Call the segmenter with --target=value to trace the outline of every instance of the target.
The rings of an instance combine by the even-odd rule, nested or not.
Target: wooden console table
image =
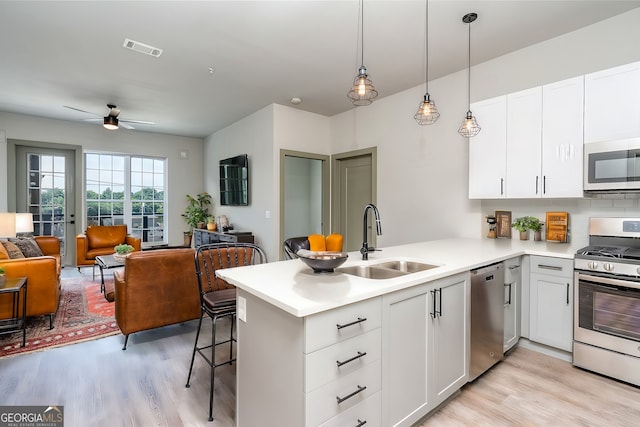
[[[228,242],[237,243],[235,242],[244,243],[254,243],[254,237],[251,232],[245,231],[233,231],[224,233],[215,231],[210,231],[203,229],[194,229],[193,232],[194,244],[196,248],[202,245],[214,243]]]

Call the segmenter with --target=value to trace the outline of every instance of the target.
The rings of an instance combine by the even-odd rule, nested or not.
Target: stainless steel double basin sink
[[[337,272],[348,274],[370,279],[388,279],[428,270],[440,266],[431,264],[404,260],[392,260],[373,264],[344,267],[336,269]]]

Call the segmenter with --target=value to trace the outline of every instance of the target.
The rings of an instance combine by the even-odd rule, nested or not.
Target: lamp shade
[[[16,213],[8,213],[2,212],[0,215],[0,237],[15,237],[16,233]]]
[[[34,233],[33,218],[33,213],[16,213],[15,226],[15,233]]]

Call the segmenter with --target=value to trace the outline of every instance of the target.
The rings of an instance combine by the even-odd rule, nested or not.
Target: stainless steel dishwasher
[[[504,328],[504,266],[501,262],[476,269],[471,271],[471,326],[469,382],[474,380],[492,366],[503,358]]]

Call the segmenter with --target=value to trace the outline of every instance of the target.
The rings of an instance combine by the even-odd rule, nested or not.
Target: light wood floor
[[[187,323],[134,334],[130,337],[127,351],[120,350],[124,337],[120,335],[32,354],[0,359],[0,405],[64,405],[66,427],[103,426],[107,427],[128,426],[192,426],[229,427],[234,425],[235,411],[235,367],[225,366],[217,369],[215,420],[207,423],[209,368],[200,356],[196,358],[191,389],[184,388],[197,321]],[[640,426],[640,388],[635,387],[575,368],[568,363],[524,348],[517,348],[504,360],[474,382],[464,387],[459,395],[421,425],[426,427],[434,426]],[[264,427],[271,427],[266,420]]]

